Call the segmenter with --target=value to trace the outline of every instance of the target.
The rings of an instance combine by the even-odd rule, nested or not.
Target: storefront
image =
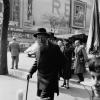
[[[27,49],[30,45],[34,43],[35,39],[34,39],[33,35],[35,31],[30,31],[22,30],[18,29],[20,30],[16,29],[18,30],[9,30],[8,33],[8,42],[12,41],[12,37],[14,36],[17,37],[17,41],[20,43],[20,47],[22,52]]]

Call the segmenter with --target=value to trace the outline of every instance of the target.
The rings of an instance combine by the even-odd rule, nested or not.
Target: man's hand
[[[27,80],[33,77],[32,76],[29,72],[29,74],[27,74]]]

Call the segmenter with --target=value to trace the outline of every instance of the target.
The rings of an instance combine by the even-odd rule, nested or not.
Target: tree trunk
[[[8,74],[7,61],[7,41],[8,33],[7,35],[8,31],[9,18],[10,14],[10,5],[9,0],[3,0],[4,7],[3,18],[2,29],[1,38],[0,47],[1,45],[0,50],[0,75],[4,75]]]

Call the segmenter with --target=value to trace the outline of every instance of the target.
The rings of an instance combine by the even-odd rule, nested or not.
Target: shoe
[[[65,87],[66,85],[66,83],[62,83],[64,84],[60,86],[62,87]]]
[[[64,84],[60,86],[63,87],[64,87],[64,85]]]
[[[77,82],[77,83],[84,82],[80,80],[78,81]]]
[[[18,69],[18,66],[15,66],[16,69]]]
[[[69,86],[65,85],[64,87],[67,89],[69,89]]]
[[[80,80],[76,82],[78,83],[82,82],[80,81]]]
[[[71,88],[69,87],[68,85],[67,89]]]
[[[69,89],[69,82],[67,82],[67,84],[65,88]]]

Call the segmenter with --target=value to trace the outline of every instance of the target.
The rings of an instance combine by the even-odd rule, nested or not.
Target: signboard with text
[[[86,20],[86,15],[87,3],[79,0],[72,0],[71,5],[71,26],[75,28],[85,28]]]

